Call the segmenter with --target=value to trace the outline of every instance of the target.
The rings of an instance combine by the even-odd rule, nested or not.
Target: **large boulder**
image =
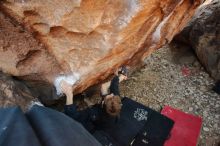
[[[73,87],[74,93],[78,93],[84,90],[90,86],[98,83],[110,76],[115,70],[115,69],[123,64],[129,65],[133,68],[140,64],[149,54],[163,45],[170,42],[175,34],[179,32],[192,17],[196,9],[200,4],[202,0],[106,0],[14,0],[3,0],[0,5],[2,14],[0,16],[0,67],[3,71],[26,80],[34,82],[43,81],[57,86],[57,81],[64,78],[72,83]]]
[[[192,20],[184,29],[181,33],[176,36],[177,41],[182,41],[187,44],[191,46],[195,51],[198,57],[198,58],[205,67],[212,77],[217,80],[220,80],[220,1],[218,0],[206,0],[204,4],[200,6],[198,10],[196,12]]]

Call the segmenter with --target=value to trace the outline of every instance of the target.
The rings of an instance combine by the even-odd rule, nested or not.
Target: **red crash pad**
[[[171,131],[171,135],[169,139],[166,141],[164,146],[196,146],[200,133],[201,126],[202,124],[202,118],[189,114],[185,113],[181,111],[168,106],[165,106],[161,112],[161,114],[162,114],[173,120],[175,122],[173,127]]]

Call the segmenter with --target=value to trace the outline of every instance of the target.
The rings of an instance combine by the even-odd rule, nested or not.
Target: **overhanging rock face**
[[[21,76],[25,79],[32,80],[44,80],[52,84],[61,75],[71,78],[75,93],[81,92],[88,87],[97,83],[104,79],[113,73],[115,69],[123,64],[127,64],[133,67],[138,64],[154,50],[171,41],[174,35],[180,31],[190,19],[194,13],[195,9],[200,5],[200,0],[61,0],[6,0],[1,3],[1,11],[8,16],[25,27],[26,31],[22,34],[18,31],[13,31],[20,41],[28,43],[27,48],[22,42],[21,46],[24,45],[21,49],[16,49],[16,46],[11,47],[10,44],[4,46],[0,51],[0,55],[5,57],[1,59],[0,66],[3,71],[16,76]],[[16,30],[14,25],[10,27],[9,21],[2,16],[1,25],[1,31],[5,34],[9,34],[10,30]],[[3,44],[8,38],[11,43],[16,42],[17,38],[9,38],[5,35],[0,37]],[[10,61],[4,61],[7,58],[10,57]],[[38,45],[40,41],[44,45]],[[33,34],[35,39],[31,38]]]

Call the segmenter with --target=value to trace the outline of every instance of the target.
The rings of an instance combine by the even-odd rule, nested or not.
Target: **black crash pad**
[[[174,123],[172,120],[149,108],[128,98],[124,97],[122,101],[123,106],[121,112],[120,117],[117,122],[113,119],[109,118],[103,118],[102,122],[97,125],[97,130],[93,134],[101,144],[105,145],[118,146],[126,146],[130,145],[139,146],[162,146],[165,141],[169,136],[169,133]]]

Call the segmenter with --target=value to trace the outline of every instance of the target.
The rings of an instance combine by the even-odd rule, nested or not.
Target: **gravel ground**
[[[141,103],[157,111],[160,111],[164,105],[168,105],[172,107],[176,108],[188,113],[199,116],[203,118],[203,124],[202,128],[199,142],[198,146],[217,146],[220,141],[220,96],[211,90],[214,85],[214,80],[206,73],[204,69],[200,64],[194,54],[190,49],[184,46],[180,47],[175,44],[163,47],[155,52],[145,60],[145,66],[141,69],[130,76],[128,80],[121,84],[121,94]],[[184,69],[185,74],[182,73]]]

